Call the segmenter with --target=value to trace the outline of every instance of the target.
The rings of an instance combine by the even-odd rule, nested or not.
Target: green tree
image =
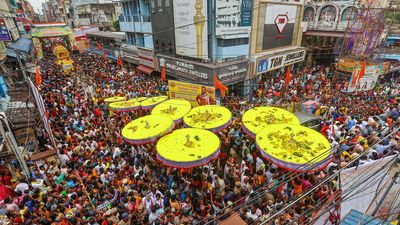
[[[112,27],[113,27],[115,31],[120,31],[120,24],[118,19],[117,19],[113,21],[112,22]]]

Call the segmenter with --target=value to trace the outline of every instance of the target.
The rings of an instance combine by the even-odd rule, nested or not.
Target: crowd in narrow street
[[[277,74],[260,81],[251,100],[228,94],[221,103],[231,110],[234,118],[232,124],[226,129],[218,133],[222,143],[220,157],[205,166],[189,170],[177,169],[162,166],[156,159],[152,145],[131,146],[123,141],[121,130],[127,123],[138,117],[140,113],[111,113],[105,103],[104,98],[118,95],[133,98],[140,96],[156,96],[168,92],[167,82],[154,77],[138,75],[134,69],[122,69],[114,63],[105,63],[101,57],[93,54],[80,54],[73,57],[76,72],[66,76],[50,56],[39,61],[43,80],[40,89],[45,101],[60,156],[59,161],[45,160],[31,164],[31,179],[12,180],[9,174],[1,174],[2,189],[6,197],[0,202],[0,214],[6,215],[16,224],[66,225],[71,224],[111,225],[146,224],[162,225],[203,224],[211,220],[213,225],[223,220],[233,213],[233,207],[241,206],[238,212],[243,219],[250,224],[257,224],[266,220],[296,198],[336,170],[338,166],[345,167],[356,157],[372,147],[371,151],[353,164],[357,166],[398,152],[400,139],[399,124],[400,105],[396,99],[400,89],[400,79],[377,86],[374,90],[351,94],[343,93],[347,83],[333,78],[331,69],[320,66],[307,66],[293,71],[290,83],[283,93],[284,74]],[[323,171],[298,174],[282,170],[264,159],[256,148],[255,142],[241,130],[241,115],[250,108],[261,105],[277,105],[296,110],[307,100],[315,101],[320,104],[310,111],[324,118],[319,131],[328,138],[335,153],[334,159]],[[308,224],[317,208],[325,203],[338,189],[337,180],[331,180],[284,213],[273,219],[273,224]],[[53,148],[46,134],[42,132],[40,146],[44,151]],[[261,190],[266,193],[249,203]]]

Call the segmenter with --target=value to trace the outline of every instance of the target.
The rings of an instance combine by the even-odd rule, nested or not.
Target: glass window
[[[166,8],[169,8],[170,6],[170,0],[165,0],[165,2],[164,3]]]
[[[155,13],[156,8],[155,4],[155,0],[151,0],[150,2],[151,6],[151,12],[154,13]]]
[[[158,0],[157,4],[158,10],[158,12],[162,12],[163,11],[163,7],[162,2],[164,0]]]

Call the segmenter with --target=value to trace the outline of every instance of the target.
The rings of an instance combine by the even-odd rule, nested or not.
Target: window
[[[158,0],[157,4],[158,10],[158,12],[162,12],[163,10],[162,1],[164,0]]]
[[[164,4],[166,8],[169,8],[170,6],[170,0],[165,0]]]
[[[236,39],[217,39],[217,46],[220,47],[227,47],[239,45],[244,45],[249,43],[249,39],[247,38],[240,38]]]
[[[155,13],[156,8],[155,4],[155,0],[151,0],[150,2],[151,6],[151,12],[154,13]]]

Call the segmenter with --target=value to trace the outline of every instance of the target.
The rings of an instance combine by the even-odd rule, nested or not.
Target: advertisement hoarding
[[[380,65],[373,65],[371,66],[366,66],[365,70],[365,74],[361,77],[360,70],[361,72],[361,66],[358,66],[353,70],[347,90],[347,92],[364,91],[368,91],[373,89],[374,88],[382,68],[382,66]]]
[[[252,9],[253,0],[216,0],[216,35],[221,36],[225,39],[241,37],[248,37],[251,29],[251,25]]]
[[[262,46],[262,50],[267,50],[275,48],[289,46],[293,45],[293,37],[295,29],[295,24],[301,19],[296,19],[297,11],[300,7],[296,5],[285,5],[284,7],[280,4],[267,4],[265,11],[265,17],[263,35]]]
[[[216,70],[217,76],[218,74],[218,78],[224,85],[240,82],[238,81],[243,81],[248,72],[249,65],[247,61],[246,62],[238,63],[230,65],[218,67]]]
[[[0,41],[11,41],[11,36],[6,25],[4,18],[0,18]]]
[[[174,0],[173,5],[175,30],[176,54],[182,55],[195,58],[208,59],[208,47],[207,6],[207,0]]]
[[[170,98],[179,99],[184,99],[190,101],[193,107],[199,106],[200,105],[215,104],[215,88],[210,86],[199,85],[190,83],[177,81],[173,80],[168,80],[169,92],[169,94],[168,94]]]

